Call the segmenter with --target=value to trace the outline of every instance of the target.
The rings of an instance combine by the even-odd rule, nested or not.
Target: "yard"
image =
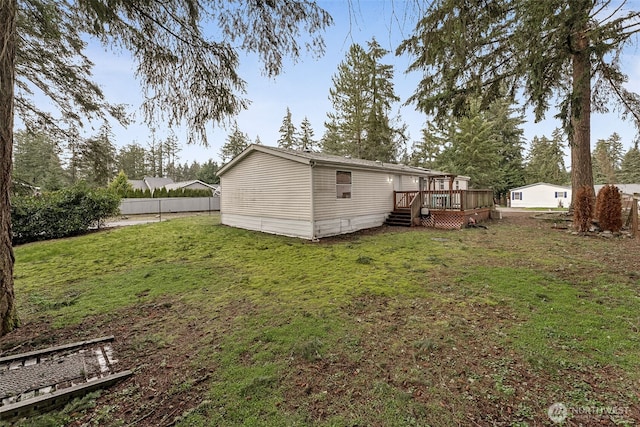
[[[102,231],[78,238],[24,245],[16,248],[16,291],[23,327],[0,340],[2,352],[19,352],[113,333],[120,365],[136,372],[132,379],[40,419],[27,421],[20,425],[175,425],[356,426],[552,425],[547,409],[556,402],[566,405],[568,425],[636,425],[640,420],[640,269],[637,240],[576,237],[524,216],[488,223],[488,230],[443,231],[386,227],[314,243],[221,226],[217,215],[205,215]]]

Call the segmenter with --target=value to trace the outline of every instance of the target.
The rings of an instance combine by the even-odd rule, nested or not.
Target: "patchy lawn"
[[[115,346],[121,369],[133,369],[136,375],[99,395],[92,395],[62,410],[20,425],[90,425],[277,426],[552,425],[547,411],[556,401],[566,405],[568,425],[634,425],[640,421],[640,270],[637,242],[629,239],[600,239],[569,235],[522,215],[491,223],[488,230],[443,231],[386,227],[313,243],[221,226],[217,215],[204,215],[100,232],[77,238],[26,245],[16,248],[16,291],[23,327],[0,339],[1,350],[17,352],[108,334],[116,335]]]

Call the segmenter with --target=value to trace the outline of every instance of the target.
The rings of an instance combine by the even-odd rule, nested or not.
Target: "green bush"
[[[78,185],[67,189],[48,193],[37,196],[21,196],[13,197],[11,211],[12,218],[13,240],[14,245],[24,243],[72,236],[86,233],[91,226],[99,226],[100,222],[107,218],[119,214],[120,197],[109,190],[103,189],[91,189],[84,185]]]

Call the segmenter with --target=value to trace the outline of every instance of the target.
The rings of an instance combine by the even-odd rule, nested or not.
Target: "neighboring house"
[[[510,206],[516,208],[516,207],[527,208],[554,208],[563,207],[568,208],[572,199],[572,192],[571,187],[539,182],[539,183],[532,184],[516,188],[510,190]]]
[[[623,195],[629,198],[635,193],[640,193],[640,184],[612,184],[617,187]],[[604,185],[600,184],[594,186],[595,193],[597,194]]]
[[[129,180],[129,182],[132,186],[134,190],[139,189],[143,191],[150,190],[152,194],[157,189],[166,188],[167,190],[184,189],[204,189],[211,190],[213,196],[220,196],[220,186],[208,184],[199,180],[194,180],[178,182],[174,182],[171,178],[145,177],[141,180]]]
[[[217,193],[218,196],[220,192],[219,190],[220,186],[208,184],[199,180],[192,180],[188,181],[185,181],[167,184],[164,187],[168,190],[184,189],[205,190],[211,190],[214,195]]]
[[[382,225],[396,204],[394,192],[417,192],[422,185],[426,190],[427,183],[440,186],[434,178],[444,176],[440,173],[421,168],[337,156],[314,152],[289,150],[261,145],[252,144],[218,171],[223,190],[221,197],[221,222],[227,225],[254,230],[309,239],[314,239],[351,232]],[[450,181],[461,188],[467,188],[468,178],[449,175],[443,178],[447,189]]]

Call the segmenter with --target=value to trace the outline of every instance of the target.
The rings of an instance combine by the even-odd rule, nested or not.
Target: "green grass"
[[[628,392],[640,379],[640,276],[631,263],[623,265],[598,264],[598,260],[628,254],[633,243],[582,238],[540,228],[527,228],[506,224],[491,224],[489,230],[439,231],[423,229],[358,236],[317,243],[220,226],[218,216],[200,216],[107,231],[75,238],[16,247],[16,293],[21,320],[26,324],[46,324],[58,331],[73,331],[85,324],[106,328],[116,324],[131,336],[124,351],[160,358],[164,352],[186,360],[184,367],[159,394],[180,397],[198,390],[198,401],[174,416],[178,425],[316,425],[320,426],[379,425],[540,424],[548,421],[545,410],[554,401],[583,404],[638,406],[638,396]],[[127,424],[149,408],[142,407],[129,414],[120,414],[117,409],[126,405],[127,395],[92,413],[101,415],[105,425]],[[166,314],[156,319],[145,314],[149,306]],[[592,387],[585,377],[599,378],[602,384]],[[199,387],[202,372],[207,372],[204,393]],[[153,366],[141,366],[140,370],[156,375]]]

